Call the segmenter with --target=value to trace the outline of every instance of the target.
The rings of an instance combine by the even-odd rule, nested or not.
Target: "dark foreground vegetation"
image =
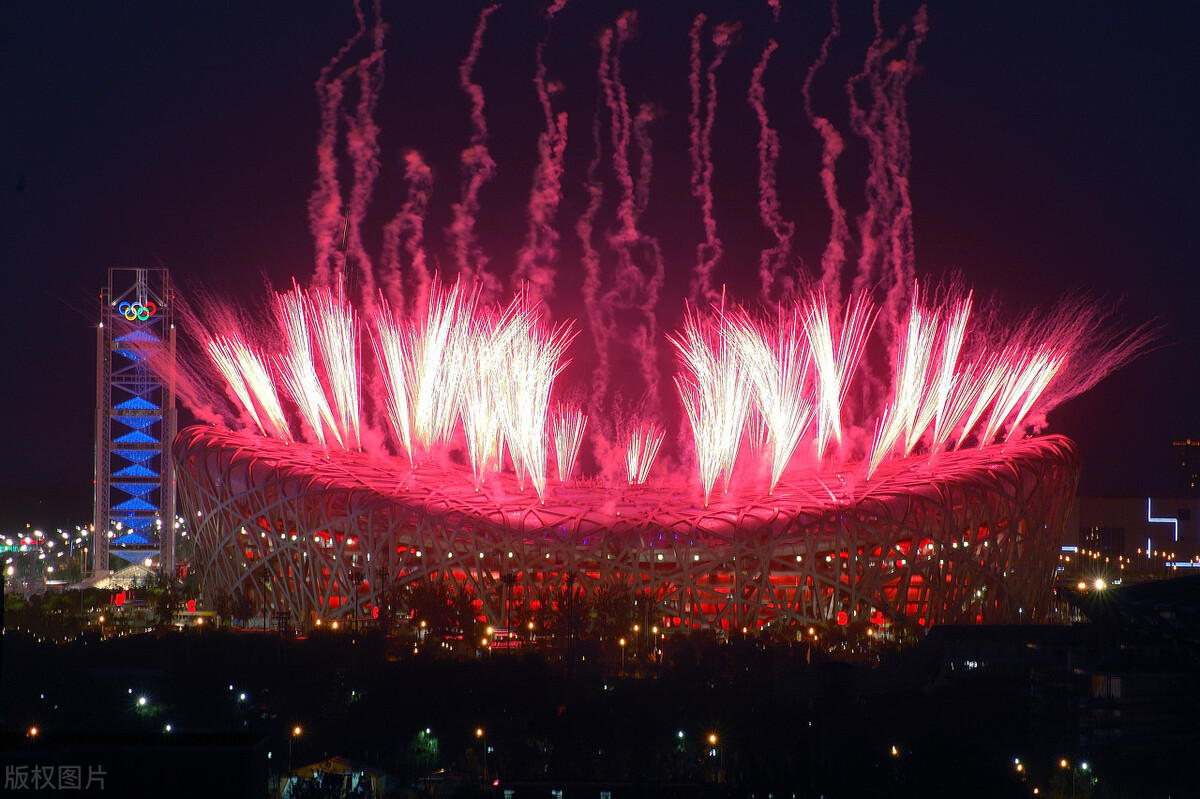
[[[190,795],[237,790],[238,795],[265,796],[291,768],[338,756],[385,774],[386,795],[457,795],[568,796],[742,796],[768,797],[939,796],[1070,796],[1073,769],[1076,796],[1167,796],[1176,783],[1187,786],[1185,762],[1196,753],[1188,728],[1165,737],[1150,754],[1093,752],[1087,772],[1061,766],[1061,758],[1080,763],[1078,696],[1070,671],[1055,664],[1091,646],[1080,625],[1032,635],[1037,628],[996,628],[987,641],[976,632],[936,634],[877,665],[840,663],[803,644],[769,644],[752,639],[724,642],[698,635],[667,638],[657,661],[630,647],[619,663],[596,643],[577,642],[573,652],[527,649],[462,657],[379,634],[326,633],[295,640],[270,633],[215,630],[151,633],[101,640],[95,635],[59,645],[11,630],[4,635],[2,651],[4,763],[104,762],[108,795]],[[332,795],[305,784],[308,795]],[[1029,647],[1044,654],[1030,662]]]

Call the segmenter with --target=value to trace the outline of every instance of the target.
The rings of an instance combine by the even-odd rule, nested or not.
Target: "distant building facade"
[[[1174,573],[1195,568],[1200,572],[1200,497],[1142,497],[1079,497],[1068,525],[1067,543],[1078,548],[1077,559],[1090,562],[1100,570],[1112,575],[1122,572],[1138,576],[1164,576],[1168,570]]]
[[[1174,457],[1174,466],[1179,496],[1195,498],[1200,497],[1200,439],[1189,438],[1177,440],[1173,443]]]

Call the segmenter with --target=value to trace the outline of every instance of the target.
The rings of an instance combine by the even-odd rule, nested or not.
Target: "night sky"
[[[2,491],[4,521],[83,522],[91,512],[97,298],[110,266],[166,266],[182,292],[201,285],[252,307],[263,304],[266,281],[279,290],[311,276],[314,260],[305,207],[314,179],[318,116],[313,80],[355,26],[350,2],[98,2],[50,4],[17,0],[0,9],[0,262],[5,279]],[[908,97],[918,273],[936,280],[959,271],[984,304],[994,296],[1014,316],[1076,289],[1123,300],[1120,316],[1131,325],[1158,318],[1164,326],[1159,348],[1050,415],[1050,430],[1074,437],[1082,450],[1084,494],[1172,493],[1171,441],[1200,434],[1197,302],[1198,290],[1200,63],[1193,50],[1200,9],[1191,3],[1144,2],[1137,10],[1087,2],[933,2],[930,29]],[[744,23],[721,82],[714,142],[716,217],[728,254],[715,275],[736,298],[751,299],[759,248],[769,243],[754,212],[757,128],[746,102],[747,78],[769,34],[781,42],[767,79],[767,103],[782,140],[779,182],[784,214],[798,225],[797,253],[816,265],[830,225],[818,182],[819,140],[804,117],[798,88],[830,21],[826,4],[784,1],[783,19],[774,25],[765,3],[616,3],[574,0],[556,22],[545,55],[571,118],[564,200],[558,226],[565,238],[554,315],[579,318],[579,264],[571,227],[582,206],[582,170],[591,156],[590,115],[595,99],[596,37],[621,9],[641,6],[640,36],[627,46],[624,77],[633,101],[652,100],[659,107],[655,176],[645,228],[662,240],[672,270],[660,309],[660,329],[671,330],[682,311],[688,273],[701,232],[698,204],[687,194],[687,34],[695,11]],[[383,131],[380,177],[366,230],[369,249],[404,199],[403,153],[414,146],[437,175],[427,243],[437,253],[460,190],[458,155],[470,136],[468,104],[456,82],[480,5],[456,3],[384,3],[389,29],[386,78],[376,118]],[[497,178],[483,190],[479,234],[497,272],[507,275],[525,233],[523,214],[542,120],[531,83],[536,45],[547,30],[535,3],[509,3],[493,15],[474,79],[484,87]],[[837,122],[840,82],[857,70],[871,35],[869,7],[847,1],[842,10],[844,30],[815,99]],[[861,152],[847,154],[841,175],[843,199],[853,213],[862,198]],[[917,7],[912,2],[886,2],[885,27],[895,29]],[[850,148],[862,146],[843,124]]]

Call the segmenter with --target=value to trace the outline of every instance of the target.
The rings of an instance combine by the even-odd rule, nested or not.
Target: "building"
[[[1174,462],[1178,497],[1200,498],[1200,440],[1194,440],[1189,437],[1173,442]]]
[[[102,290],[97,338],[96,428],[93,563],[96,575],[109,571],[111,555],[121,559],[117,566],[144,562],[171,571],[174,567],[174,531],[175,509],[174,476],[169,450],[176,429],[174,373],[175,355],[175,327],[173,321],[173,297],[166,269],[111,268],[107,286]]]
[[[411,470],[402,459],[341,452],[205,427],[183,429],[175,443],[181,508],[196,536],[196,560],[212,589],[254,595],[267,607],[308,624],[320,619],[373,616],[386,587],[442,578],[471,588],[487,621],[500,624],[513,604],[534,608],[574,592],[621,585],[651,598],[653,623],[675,628],[789,630],[814,623],[932,625],[943,623],[1017,623],[1043,620],[1051,611],[1051,586],[1079,471],[1078,455],[1069,440],[1055,436],[887,462],[867,481],[859,471],[815,473],[766,491],[732,492],[704,507],[696,487],[688,484],[614,485],[576,482],[552,485],[543,503],[532,490],[521,492],[510,475],[493,476],[477,491],[466,466],[430,463]]]
[[[1064,553],[1064,565],[1073,574],[1081,569],[1089,577],[1136,579],[1170,576],[1200,568],[1200,499],[1184,497],[1080,497],[1068,527],[1070,531],[1068,551]]]

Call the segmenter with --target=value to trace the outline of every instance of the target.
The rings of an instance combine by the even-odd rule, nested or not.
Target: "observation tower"
[[[108,572],[112,554],[133,564],[149,560],[152,566],[174,570],[175,476],[169,450],[176,428],[174,373],[176,348],[171,289],[167,269],[109,268],[107,285],[102,289],[97,341],[96,428],[94,518],[94,573]]]

